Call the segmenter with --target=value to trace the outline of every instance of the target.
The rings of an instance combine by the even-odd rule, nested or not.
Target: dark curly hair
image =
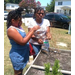
[[[20,8],[14,10],[9,12],[7,18],[7,28],[9,28],[9,26],[13,25],[11,23],[11,21],[12,19],[17,20],[19,18],[21,18],[21,13],[24,9],[20,7]]]
[[[39,11],[43,10],[45,15],[45,10],[41,7],[37,7],[36,9],[35,7],[34,16],[35,18],[35,14]]]

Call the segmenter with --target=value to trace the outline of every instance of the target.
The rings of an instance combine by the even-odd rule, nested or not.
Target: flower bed
[[[56,59],[60,60],[59,61],[60,69],[66,71],[67,72],[71,72],[71,51],[69,50],[60,50],[54,49],[50,49],[50,52],[42,52],[42,50],[36,59],[35,61],[34,59],[34,63],[31,65],[42,66],[44,67],[45,62],[46,63],[50,63],[51,67],[53,66]],[[26,74],[27,75],[46,75],[44,73],[44,69],[38,68],[40,69],[33,67],[31,67]],[[67,75],[71,75],[72,74],[67,74],[66,72]],[[64,74],[64,75],[65,75],[66,74]]]

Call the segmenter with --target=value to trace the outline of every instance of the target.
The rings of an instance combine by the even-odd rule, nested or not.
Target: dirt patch
[[[41,52],[33,64],[33,65],[44,66],[45,63],[50,63],[51,67],[53,66],[56,59],[60,60],[59,61],[60,66],[61,70],[71,71],[71,51],[59,50],[54,49],[50,49],[50,52]],[[36,69],[31,67],[27,74],[25,75],[44,75],[44,70]],[[64,73],[64,75],[65,75],[65,74]]]
[[[27,74],[25,75],[45,75],[43,70],[35,69],[36,68],[31,68]]]
[[[54,50],[49,51],[51,52],[45,53],[41,52],[40,54],[34,63],[35,65],[44,66],[45,63],[50,63],[51,67],[53,66],[56,59],[58,59],[59,60],[60,68],[63,70],[71,71],[71,52],[69,51],[62,50],[58,50],[54,49]]]

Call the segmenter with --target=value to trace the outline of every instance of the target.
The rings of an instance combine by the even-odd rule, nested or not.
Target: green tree
[[[15,0],[15,3],[18,4],[23,0]]]
[[[54,12],[55,2],[55,0],[52,0],[50,4],[47,4],[46,10],[49,12]]]
[[[4,10],[6,10],[6,3],[10,2],[8,1],[10,0],[4,0]]]
[[[34,8],[36,7],[36,3],[35,0],[22,0],[19,4],[19,6],[25,8],[27,13],[29,13],[29,9]]]
[[[9,0],[9,3],[15,3],[15,0]]]
[[[4,0],[4,2],[9,3],[13,3],[18,4],[23,0]]]

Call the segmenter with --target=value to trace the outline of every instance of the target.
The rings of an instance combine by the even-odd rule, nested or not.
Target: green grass
[[[68,30],[56,28],[51,28],[50,31],[51,29],[52,38],[49,42],[51,47],[58,48],[58,49],[62,49],[71,50],[71,35],[68,34]],[[62,42],[67,44],[67,47],[59,46],[56,45],[57,42]]]
[[[50,30],[52,35],[52,39],[49,41],[50,45],[50,47],[52,47],[62,49],[71,50],[71,35],[68,34],[68,30],[56,28],[51,28]],[[14,75],[14,73],[12,65],[9,57],[9,53],[11,46],[8,38],[7,37],[6,28],[6,24],[4,21],[4,75]],[[57,47],[56,42],[63,42],[67,44],[67,47],[58,46]],[[26,33],[28,33],[28,29],[27,28],[23,23],[22,26]],[[24,70],[25,73],[26,69],[30,66],[28,64]]]

